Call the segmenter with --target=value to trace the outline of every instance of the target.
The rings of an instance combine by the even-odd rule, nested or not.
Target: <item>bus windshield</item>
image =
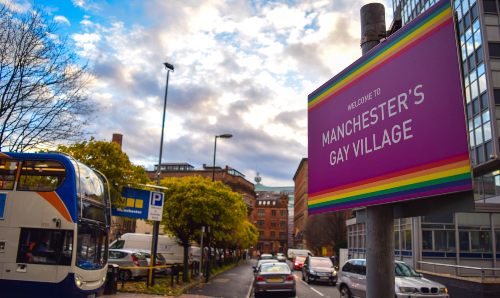
[[[106,264],[107,256],[107,242],[108,242],[106,230],[94,225],[83,223],[78,224],[77,253],[76,265],[81,268],[87,270],[94,270],[103,268]]]

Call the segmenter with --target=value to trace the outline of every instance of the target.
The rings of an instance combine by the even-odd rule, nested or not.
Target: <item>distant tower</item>
[[[259,174],[259,172],[257,172],[257,174],[255,178],[254,177],[254,181],[258,184],[260,184],[260,183],[262,179]]]

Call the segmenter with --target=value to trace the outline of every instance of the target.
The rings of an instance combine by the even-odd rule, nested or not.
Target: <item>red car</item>
[[[305,256],[297,256],[293,261],[293,269],[296,270],[301,270],[303,266],[304,262],[306,258]]]

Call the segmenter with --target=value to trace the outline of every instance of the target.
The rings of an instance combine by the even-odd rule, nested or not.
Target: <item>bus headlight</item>
[[[102,279],[102,283],[105,283],[106,279],[106,277],[105,275]]]
[[[77,274],[74,275],[75,279],[75,284],[76,284],[78,288],[82,288],[85,282],[84,281],[82,277]]]

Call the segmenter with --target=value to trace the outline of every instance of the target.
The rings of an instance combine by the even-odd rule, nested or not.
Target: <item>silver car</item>
[[[139,278],[147,275],[148,269],[147,271],[148,263],[145,256],[139,252],[135,250],[119,249],[109,249],[109,254],[108,261],[109,263],[118,265],[120,268],[120,279],[127,281],[133,278]]]
[[[443,285],[425,278],[406,263],[400,261],[396,261],[395,266],[395,293],[397,298],[449,298],[448,292],[447,288]],[[352,297],[366,297],[366,259],[351,259],[346,262],[338,273],[337,287],[341,297],[351,298]]]
[[[254,296],[257,298],[268,293],[285,293],[293,297],[296,297],[296,283],[294,275],[287,264],[282,262],[273,262],[271,263],[265,263],[261,264],[256,273],[253,283]]]

